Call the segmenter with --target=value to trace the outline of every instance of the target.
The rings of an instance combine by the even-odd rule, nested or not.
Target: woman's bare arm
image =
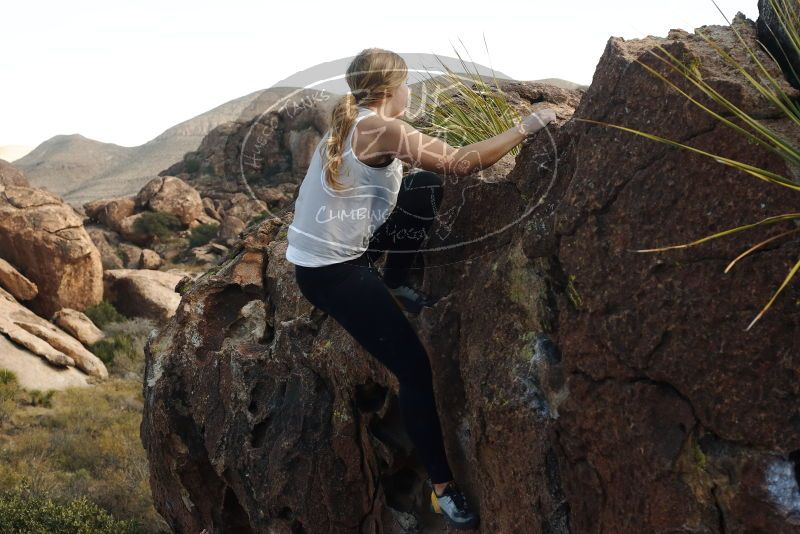
[[[465,176],[494,164],[525,138],[546,125],[551,115],[543,114],[541,118],[531,120],[532,115],[525,118],[522,122],[491,138],[462,147],[452,147],[442,139],[426,135],[401,119],[390,119],[386,121],[386,129],[379,142],[382,149],[411,166],[445,175]]]

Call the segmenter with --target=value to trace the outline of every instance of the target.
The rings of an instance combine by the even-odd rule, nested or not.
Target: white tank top
[[[330,134],[330,130],[318,143],[305,176],[300,186],[295,204],[294,217],[287,234],[288,246],[285,259],[300,266],[315,267],[346,261],[364,253],[373,234],[386,220],[394,208],[402,179],[402,161],[396,158],[386,167],[371,167],[358,159],[352,149],[352,139],[356,124],[366,117],[376,113],[369,108],[358,106],[358,113],[345,138],[338,182],[344,186],[341,191],[334,190],[325,183],[323,164],[326,158],[320,151]]]

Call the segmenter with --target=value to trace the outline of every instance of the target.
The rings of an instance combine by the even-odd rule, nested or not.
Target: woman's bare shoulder
[[[365,117],[360,123],[357,128],[360,134],[378,138],[380,145],[393,146],[397,146],[398,141],[403,137],[414,131],[414,127],[401,117],[389,117],[376,114]]]

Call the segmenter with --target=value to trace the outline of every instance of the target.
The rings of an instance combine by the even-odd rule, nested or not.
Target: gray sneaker
[[[444,489],[441,496],[437,496],[435,490],[432,488],[430,507],[431,511],[443,515],[446,523],[452,528],[460,530],[467,530],[476,528],[479,523],[479,517],[477,513],[471,510],[465,496],[453,480]]]

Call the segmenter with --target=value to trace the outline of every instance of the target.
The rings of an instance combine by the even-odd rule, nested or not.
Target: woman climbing
[[[288,230],[287,260],[294,264],[298,286],[305,299],[338,321],[353,338],[397,377],[399,385],[399,404],[406,429],[429,475],[431,510],[442,514],[451,528],[474,529],[480,520],[455,481],[446,457],[427,352],[404,313],[416,315],[423,307],[433,305],[429,297],[411,286],[409,273],[442,201],[443,175],[465,176],[494,164],[526,137],[556,118],[549,108],[530,115],[499,135],[456,149],[440,139],[423,134],[401,119],[408,105],[407,65],[400,55],[380,48],[368,48],[359,53],[348,66],[346,80],[351,90],[333,109],[330,129],[317,146],[295,202],[294,219]],[[373,264],[384,251],[387,255],[381,274]],[[417,169],[403,177],[402,161]]]

